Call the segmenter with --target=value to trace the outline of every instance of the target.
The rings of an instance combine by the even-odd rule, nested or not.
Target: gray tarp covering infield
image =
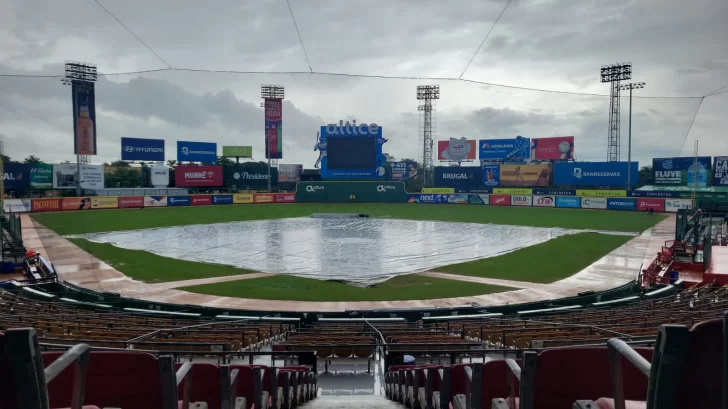
[[[371,285],[398,275],[425,271],[446,265],[491,257],[544,242],[560,236],[582,232],[577,230],[484,224],[387,219],[334,219],[292,218],[283,219],[184,226],[80,235],[71,237],[85,238],[91,241],[112,244],[125,249],[144,250],[163,256],[185,260],[228,265],[263,272],[294,275],[324,280],[338,280],[359,286]]]

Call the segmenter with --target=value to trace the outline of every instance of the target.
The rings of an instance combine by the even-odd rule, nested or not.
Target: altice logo
[[[358,126],[355,119],[352,122],[340,120],[338,125],[334,124],[328,124],[326,127],[326,133],[329,135],[379,135],[380,128],[376,123],[366,124],[359,124]]]

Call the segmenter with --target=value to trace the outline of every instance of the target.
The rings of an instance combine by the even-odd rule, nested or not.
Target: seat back
[[[15,381],[12,369],[6,353],[4,334],[0,333],[0,408],[16,408],[16,398]]]
[[[256,365],[246,365],[232,364],[230,366],[230,370],[238,369],[237,393],[237,397],[245,397],[247,409],[251,409],[257,400],[256,408],[259,408],[261,404],[262,391],[264,390],[263,376],[264,372],[270,372],[270,368],[266,366]],[[256,378],[256,373],[257,373],[260,378]]]
[[[451,366],[450,377],[450,396],[451,398],[459,394],[469,394],[470,392],[468,385],[469,383],[465,368],[471,368],[471,365],[467,364],[456,364]]]
[[[677,397],[677,408],[717,408],[721,407],[723,388],[723,354],[724,331],[722,318],[696,324],[690,331],[690,340],[686,358],[682,368],[682,374]]]
[[[191,402],[206,402],[209,408],[221,408],[221,402],[220,367],[211,363],[194,363],[186,379],[181,382],[178,387],[178,396],[184,396],[184,388],[189,378],[192,382],[191,386],[190,399]],[[177,362],[176,368],[178,371],[182,364]]]
[[[491,360],[483,363],[481,389],[481,409],[491,409],[491,404],[493,399],[510,396],[507,381],[508,372],[506,360]],[[514,376],[513,381],[515,382],[514,386],[517,398],[519,385],[518,381]],[[516,363],[521,364],[519,359]]]

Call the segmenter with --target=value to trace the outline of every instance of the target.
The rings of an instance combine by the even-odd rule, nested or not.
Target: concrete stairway
[[[355,395],[351,396],[329,396],[319,397],[301,406],[302,409],[379,409],[402,409],[403,406],[395,402],[388,400],[385,396],[379,395]]]

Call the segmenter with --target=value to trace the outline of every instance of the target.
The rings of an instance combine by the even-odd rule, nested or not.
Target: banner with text
[[[714,158],[714,163],[713,186],[728,186],[728,156],[718,156]]]
[[[223,185],[223,167],[215,165],[195,166],[182,165],[175,168],[175,187],[218,187]]]
[[[601,197],[581,197],[581,207],[589,209],[607,209],[607,198]]]
[[[294,183],[300,181],[303,170],[303,164],[278,164],[278,183]]]
[[[557,196],[556,199],[555,204],[557,208],[581,208],[581,200],[579,197],[567,196]]]
[[[438,161],[450,161],[454,162],[471,161],[476,159],[476,140],[469,140],[463,137],[464,138],[451,138],[448,140],[437,141],[438,153]]]
[[[177,162],[192,162],[213,163],[217,163],[217,143],[182,141],[177,141]]]
[[[165,141],[162,139],[151,139],[139,138],[121,137],[121,160],[126,161],[165,161]]]
[[[625,186],[627,183],[627,171],[629,162],[556,162],[554,165],[554,184],[559,185],[586,186]],[[632,185],[637,184],[639,170],[637,162],[632,162],[631,171]]]
[[[525,164],[521,165],[509,164],[500,165],[500,186],[518,186],[541,187],[550,185],[550,168],[549,164]]]
[[[37,163],[32,165],[31,164],[29,179],[31,189],[51,189],[53,186],[53,165],[49,164],[41,163]]]
[[[518,136],[516,138],[508,139],[501,139],[479,140],[478,142],[479,160],[515,161],[528,159],[531,154],[531,146],[529,138]]]
[[[711,157],[674,157],[670,158],[653,158],[654,185],[661,185],[705,187],[710,185],[713,175],[711,169]]]
[[[490,187],[495,187],[500,185],[500,165],[482,165],[483,175],[483,185]]]
[[[412,179],[417,176],[417,162],[411,161],[406,161],[404,162],[391,162],[389,163],[391,171],[391,180],[403,180]]]
[[[252,163],[245,164],[233,165],[224,167],[224,185],[233,189],[254,188],[262,188],[267,187],[269,176],[273,185],[277,184],[279,180],[279,169],[275,167],[270,167],[270,176],[266,164]]]
[[[125,196],[118,198],[118,208],[140,208],[144,207],[144,196]]]
[[[555,197],[553,196],[534,196],[533,199],[533,206],[538,207],[555,207]]]
[[[482,186],[482,172],[479,166],[441,166],[439,167],[434,167],[434,182],[436,186],[463,187],[469,187]]]
[[[74,133],[74,154],[79,155],[97,155],[97,149],[95,99],[95,88],[93,82],[85,82],[73,81],[72,86],[73,119]]]
[[[531,154],[530,158],[533,160],[573,160],[574,156],[574,136],[560,136],[562,137],[531,138]]]
[[[53,164],[53,189],[75,189],[77,184],[78,177],[77,172],[77,164],[68,163],[70,164]],[[81,173],[80,178],[80,186],[84,189],[104,189],[104,165],[81,165],[80,168]]]
[[[4,184],[4,188],[7,192],[9,190],[16,191],[26,191],[29,187],[30,168],[27,164],[19,163],[3,163],[3,172],[2,176]]]
[[[265,130],[266,152],[265,150],[266,159],[282,159],[282,99],[265,98],[264,101],[264,120]]]
[[[296,186],[296,201],[306,203],[403,203],[407,201],[408,196],[405,190],[403,182],[299,182]]]
[[[252,158],[252,146],[222,146],[222,157],[235,157],[248,158]]]

